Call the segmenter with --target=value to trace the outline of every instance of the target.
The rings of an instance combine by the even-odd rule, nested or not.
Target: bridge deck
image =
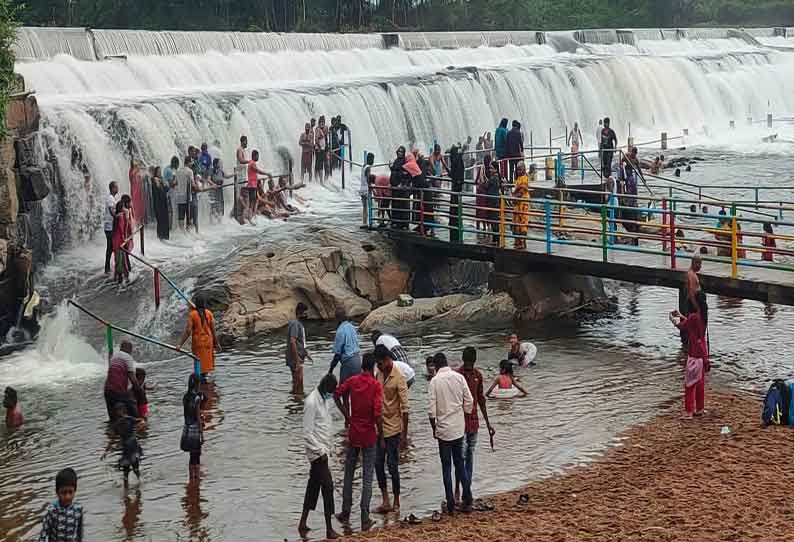
[[[627,246],[619,250],[611,246],[605,262],[600,248],[561,244],[557,239],[550,255],[546,253],[546,243],[528,240],[526,250],[500,248],[486,244],[479,240],[477,234],[469,232],[465,234],[463,243],[450,242],[441,238],[429,238],[405,230],[386,229],[382,231],[401,246],[422,251],[423,254],[494,262],[501,270],[517,273],[531,271],[557,271],[605,278],[642,284],[678,288],[684,285],[685,275],[692,253],[677,252],[677,269],[670,269],[670,257],[657,254],[647,254]],[[761,267],[742,267],[740,278],[731,278],[731,263],[706,261],[700,274],[702,286],[706,292],[730,297],[743,298],[778,304],[794,305],[794,287],[791,283],[792,273]]]

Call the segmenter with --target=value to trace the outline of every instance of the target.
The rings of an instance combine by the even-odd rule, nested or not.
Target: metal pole
[[[112,334],[111,330],[115,330],[122,333],[176,352],[192,358],[196,362],[200,361],[193,353],[185,351],[178,347],[163,342],[128,330],[115,325],[107,321],[84,307],[75,301],[70,299],[68,303],[74,306],[90,317],[106,326],[107,330],[107,339],[109,348],[112,350]]]
[[[533,151],[533,133],[534,132],[530,131],[530,160],[532,161],[534,160]]]
[[[546,243],[546,252],[549,256],[552,251],[552,241],[551,218],[551,202],[547,199],[544,203],[545,207],[545,221]]]
[[[669,231],[670,239],[670,255],[671,269],[676,269],[676,264],[675,221],[675,205],[673,205],[671,211],[670,210],[669,223],[670,227]]]
[[[735,214],[731,221],[731,278],[737,278],[738,274],[738,269],[737,260],[738,254],[737,231],[737,220]]]
[[[140,231],[140,249],[141,255],[145,255],[144,231],[145,228],[141,227],[139,231]]]
[[[158,310],[160,306],[160,273],[159,268],[155,267],[153,271],[154,290],[154,294],[155,306]]]
[[[603,261],[606,262],[608,261],[608,252],[607,229],[607,209],[605,205],[601,205],[601,215],[602,251]]]
[[[342,180],[342,188],[344,191],[345,187],[345,178],[344,157],[344,144],[340,144],[340,153],[342,160],[341,164]]]
[[[500,222],[500,248],[506,248],[505,229],[505,215],[504,196],[500,194],[499,204]]]
[[[667,225],[668,221],[667,208],[667,200],[663,198],[662,203],[662,228],[663,246],[662,248],[663,252],[667,252]]]

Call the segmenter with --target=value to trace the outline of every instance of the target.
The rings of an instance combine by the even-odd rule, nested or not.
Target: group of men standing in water
[[[341,523],[348,524],[352,508],[352,483],[359,459],[362,467],[360,509],[362,530],[367,530],[375,524],[370,517],[370,505],[374,470],[383,501],[374,511],[379,514],[398,513],[401,507],[400,452],[406,449],[409,420],[409,390],[415,381],[415,372],[411,366],[406,352],[395,337],[376,330],[372,335],[373,351],[361,355],[356,328],[340,314],[334,344],[334,357],[328,372],[304,402],[304,443],[310,469],[302,513],[298,528],[302,536],[308,531],[308,516],[316,507],[322,492],[327,539],[339,538],[332,525],[335,509],[332,475],[329,466],[329,456],[333,448],[332,411],[335,405],[343,416],[348,430],[345,453],[342,510],[335,517]],[[433,356],[434,372],[428,375],[428,411],[429,422],[438,445],[446,498],[445,509],[448,514],[471,512],[473,503],[471,484],[479,424],[478,407],[482,413],[492,439],[495,432],[488,419],[482,374],[476,367],[476,350],[468,346],[463,353],[463,367],[451,370],[443,353]],[[307,316],[307,306],[300,302],[287,328],[286,364],[292,372],[294,393],[303,393],[303,363],[311,358],[306,349],[305,329],[302,322]],[[334,372],[337,364],[340,368],[338,380]],[[412,514],[407,521],[418,521]]]
[[[346,143],[347,126],[342,123],[341,114],[331,118],[331,125],[327,127],[325,115],[321,115],[316,121],[313,117],[304,125],[304,131],[299,135],[298,145],[300,149],[301,162],[301,179],[305,182],[307,175],[309,181],[316,179],[322,183],[331,175],[333,171],[341,167],[344,157],[344,150]]]

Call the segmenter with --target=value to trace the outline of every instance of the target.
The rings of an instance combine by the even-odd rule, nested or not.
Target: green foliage
[[[6,125],[5,118],[7,105],[9,100],[10,94],[15,85],[14,62],[14,55],[11,47],[14,41],[17,26],[16,17],[16,7],[9,4],[8,0],[0,0],[0,136],[6,135]]]
[[[476,30],[534,30],[695,26],[709,24],[794,26],[794,1],[790,0],[253,0],[27,0],[21,15],[24,24],[33,25],[188,30],[299,31],[309,32],[425,30],[429,31]],[[22,0],[0,0],[13,3]]]

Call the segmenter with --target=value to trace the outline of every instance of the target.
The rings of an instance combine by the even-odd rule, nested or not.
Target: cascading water
[[[578,120],[589,145],[596,120],[608,114],[623,134],[629,122],[636,136],[705,126],[727,126],[729,121],[764,116],[769,108],[779,115],[794,112],[794,55],[753,44],[728,32],[678,31],[647,31],[628,36],[614,31],[584,31],[548,34],[538,46],[534,32],[405,35],[399,40],[412,49],[383,49],[380,36],[335,37],[208,33],[205,40],[178,33],[143,33],[136,31],[92,31],[95,58],[123,55],[111,60],[91,61],[78,32],[66,29],[48,30],[40,35],[25,28],[18,49],[39,60],[17,63],[16,69],[37,94],[42,116],[40,157],[49,156],[61,185],[44,207],[47,222],[62,234],[50,239],[53,251],[86,237],[99,225],[101,197],[109,180],[119,180],[123,191],[127,190],[128,140],[145,165],[165,165],[172,155],[182,155],[189,144],[217,141],[230,162],[240,134],[247,134],[252,147],[263,151],[265,167],[279,169],[278,147],[296,150],[298,134],[309,117],[341,115],[353,134],[352,157],[359,158],[364,150],[375,152],[378,161],[389,159],[396,145],[410,142],[422,149],[437,141],[447,144],[489,131],[502,116],[521,119],[526,132],[533,132],[536,142],[547,140],[550,126],[557,135]],[[73,149],[79,149],[92,176],[89,184],[71,160]],[[428,46],[445,42],[451,46],[512,43],[502,47],[421,49],[421,39]]]

